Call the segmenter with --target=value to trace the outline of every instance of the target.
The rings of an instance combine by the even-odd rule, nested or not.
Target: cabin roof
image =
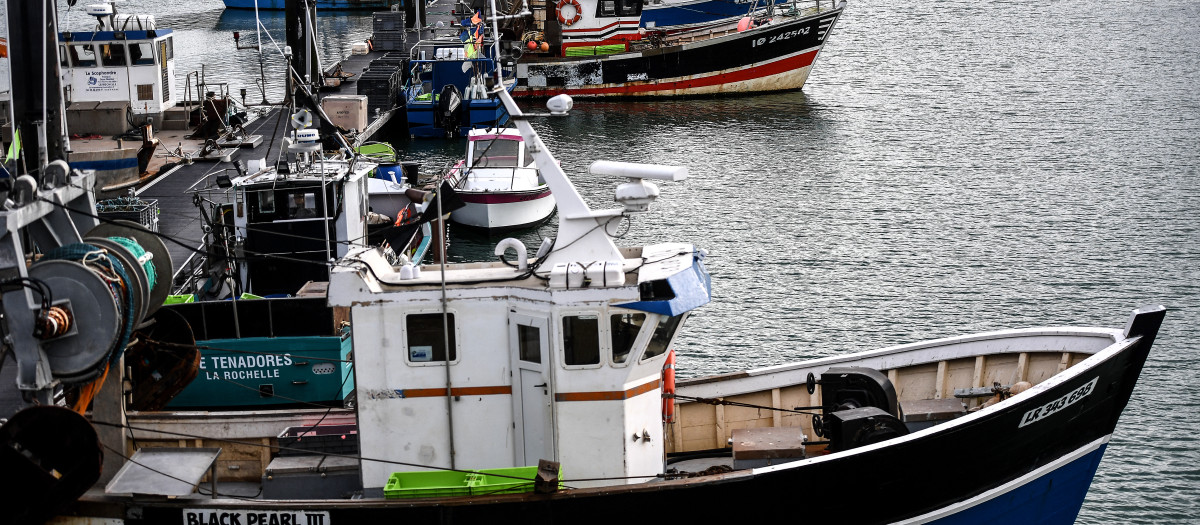
[[[83,31],[79,32],[65,31],[59,33],[59,42],[64,43],[86,43],[100,41],[121,41],[150,40],[167,36],[174,32],[170,29],[155,29],[150,30],[110,31]],[[118,37],[119,32],[124,37]]]

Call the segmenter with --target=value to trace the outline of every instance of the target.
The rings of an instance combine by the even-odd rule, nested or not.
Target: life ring
[[[662,390],[663,394],[662,405],[662,415],[664,423],[670,423],[674,421],[675,400],[674,396],[675,392],[675,352],[672,348],[668,353],[667,357],[662,370]]]
[[[565,26],[570,26],[579,21],[581,17],[582,10],[578,0],[559,0],[556,6],[558,20]],[[574,7],[574,17],[568,20],[563,16],[563,8],[567,5]]]

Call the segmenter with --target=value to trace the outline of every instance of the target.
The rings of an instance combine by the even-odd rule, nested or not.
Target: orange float
[[[662,405],[662,414],[664,423],[670,423],[674,421],[675,400],[674,396],[675,392],[675,352],[672,348],[668,353],[662,372],[662,390],[663,394]]]

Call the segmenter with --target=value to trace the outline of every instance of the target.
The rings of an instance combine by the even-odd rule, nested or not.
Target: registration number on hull
[[[1020,428],[1044,419],[1064,409],[1090,395],[1093,391],[1098,381],[1098,376],[1091,381],[1081,386],[1057,399],[1026,412],[1022,418],[1021,423],[1017,426]]]

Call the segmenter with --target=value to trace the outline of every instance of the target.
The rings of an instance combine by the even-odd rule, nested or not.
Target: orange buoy
[[[663,394],[662,405],[662,415],[664,423],[671,423],[674,419],[675,400],[674,396],[675,392],[675,352],[673,349],[668,352],[667,357],[662,370],[662,390]]]
[[[540,47],[541,51],[545,52],[549,51],[550,46],[549,46],[548,42],[541,42]]]

